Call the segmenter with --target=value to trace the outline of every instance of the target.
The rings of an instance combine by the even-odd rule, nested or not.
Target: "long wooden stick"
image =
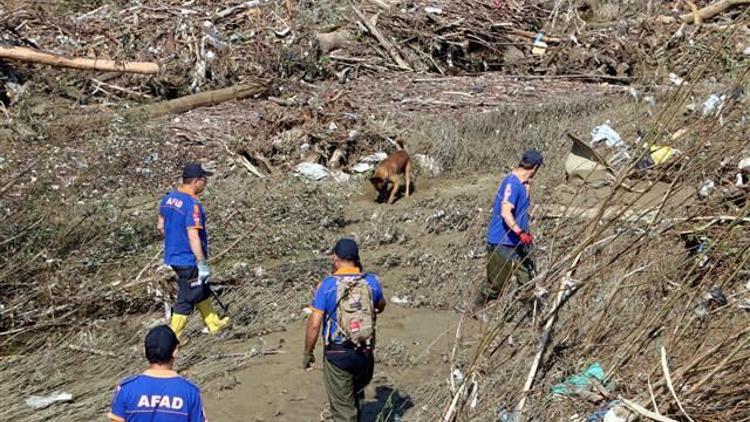
[[[40,160],[37,158],[27,166],[16,174],[10,178],[10,179],[5,185],[0,188],[0,197],[12,187],[14,186],[18,179],[33,168]]]
[[[94,354],[97,355],[112,357],[116,357],[116,354],[114,352],[102,350],[100,349],[90,348],[69,344],[68,349],[75,351]]]
[[[262,94],[267,91],[267,86],[262,82],[240,85],[186,96],[175,99],[147,105],[120,111],[121,116],[127,118],[133,117],[146,119],[159,117],[164,115],[182,113],[200,107],[216,105],[226,101],[242,99]],[[95,127],[99,125],[106,125],[115,116],[113,112],[108,111],[90,115],[68,116],[55,124],[76,131],[83,127]]]
[[[634,402],[628,400],[620,396],[620,400],[629,408],[639,414],[652,420],[660,422],[677,422],[676,420],[666,417],[650,411],[641,406]]]
[[[225,18],[234,14],[242,11],[246,9],[252,9],[267,5],[272,2],[269,0],[250,0],[252,1],[247,1],[238,5],[229,7],[225,9],[218,12],[217,15],[220,18]]]
[[[695,23],[699,24],[703,21],[708,20],[722,13],[731,8],[742,5],[750,5],[750,0],[721,0],[707,6],[699,10],[679,16],[681,20],[686,23]],[[696,17],[698,20],[696,23]]]
[[[385,49],[389,55],[396,63],[402,69],[411,71],[412,69],[402,57],[396,47],[392,45],[374,25],[370,23],[366,16],[356,7],[352,5],[352,8],[359,18],[362,23],[367,29]]]
[[[56,54],[48,53],[25,47],[6,47],[0,46],[0,58],[30,62],[43,64],[55,67],[62,67],[86,70],[109,71],[146,74],[157,74],[161,69],[157,63],[149,62],[121,62],[105,59],[77,58],[70,58]]]
[[[661,346],[661,362],[664,375],[666,383],[670,392],[675,400],[680,410],[683,414],[689,420],[687,421],[693,422],[693,420],[688,414],[684,408],[677,395],[675,390],[669,370],[666,351],[664,347],[665,346]]]
[[[182,113],[198,107],[211,106],[216,105],[229,100],[237,100],[246,98],[263,93],[266,89],[266,86],[262,84],[242,84],[226,88],[204,92],[154,104],[147,105],[135,108],[125,114],[144,114],[153,117],[176,113]]]
[[[517,408],[519,417],[522,414],[527,397],[528,392],[530,391],[548,343],[551,337],[551,332],[557,318],[561,304],[565,299],[565,295],[568,290],[566,287],[566,282],[574,274],[583,253],[582,250],[575,258],[569,270],[564,277],[561,278],[560,286],[555,305],[556,309],[549,317],[545,325],[539,346],[522,391],[523,396],[520,401]]]

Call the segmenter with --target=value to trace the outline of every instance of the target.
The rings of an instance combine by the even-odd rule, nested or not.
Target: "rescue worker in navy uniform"
[[[219,318],[211,301],[211,293],[209,285],[210,269],[208,262],[208,237],[206,229],[206,215],[198,196],[206,189],[207,177],[214,174],[205,170],[200,164],[192,163],[184,167],[182,175],[182,184],[177,190],[167,193],[160,202],[157,229],[164,238],[164,264],[171,266],[177,275],[178,291],[170,325],[179,339],[195,306],[197,307],[209,332],[216,333],[229,323],[229,317]]]
[[[303,358],[303,369],[309,370],[315,361],[313,353],[318,336],[323,325],[322,336],[325,344],[324,359],[324,381],[334,422],[355,422],[360,420],[360,403],[364,396],[364,389],[372,379],[374,369],[373,344],[368,347],[357,346],[343,338],[337,328],[337,309],[341,300],[337,300],[337,288],[342,278],[353,277],[363,278],[369,287],[375,313],[381,313],[385,308],[386,304],[380,283],[374,274],[363,273],[357,244],[352,239],[341,239],[335,246],[333,252],[334,275],[325,278],[319,286],[311,304],[312,312],[308,320]]]
[[[177,374],[173,369],[174,363],[177,356],[179,342],[174,332],[166,324],[151,328],[145,339],[145,355],[149,363],[149,368],[142,374],[123,379],[118,385],[113,397],[108,418],[112,422],[206,422],[200,390],[195,384]]]
[[[488,255],[486,279],[480,287],[474,301],[474,317],[488,324],[492,319],[485,309],[487,302],[498,298],[511,278],[515,276],[518,287],[528,283],[534,276],[535,266],[531,252],[532,251],[533,237],[530,230],[530,182],[544,163],[542,154],[533,148],[524,152],[518,165],[501,181],[495,198],[487,235],[487,247]]]

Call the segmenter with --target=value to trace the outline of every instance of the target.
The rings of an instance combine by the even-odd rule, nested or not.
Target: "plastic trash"
[[[595,362],[580,373],[568,377],[563,383],[555,385],[551,389],[552,394],[565,395],[570,395],[574,393],[587,390],[591,385],[590,378],[594,378],[603,383],[605,379],[605,374],[603,369],[599,362]]]
[[[694,309],[694,313],[696,316],[700,321],[704,321],[708,315],[708,313],[707,304],[705,300],[700,300],[702,301],[699,301]]]
[[[686,83],[684,79],[678,76],[674,73],[670,73],[668,76],[669,80],[675,85],[677,86],[681,86]]]
[[[405,305],[409,303],[409,300],[407,296],[394,296],[391,298],[391,302],[398,305]]]
[[[718,287],[714,286],[708,292],[705,297],[706,300],[715,302],[719,306],[724,306],[728,304],[728,300],[722,290]]]
[[[604,417],[602,422],[627,422],[634,419],[630,418],[630,413],[622,404],[617,404],[606,413]]]
[[[376,164],[388,157],[387,156],[387,154],[383,152],[379,152],[360,158],[359,162],[362,163],[372,163]]]
[[[708,197],[715,187],[715,183],[713,180],[707,179],[702,185],[698,193],[700,197],[706,198]]]
[[[297,164],[295,168],[295,172],[309,180],[316,181],[322,180],[331,176],[329,170],[324,166],[320,164],[306,162],[302,162]]]
[[[520,418],[519,417],[518,411],[514,409],[510,411],[505,409],[497,409],[496,413],[498,417],[498,422],[519,422]]]
[[[454,369],[451,374],[452,378],[453,378],[453,382],[456,387],[460,387],[463,383],[465,379],[464,375],[463,374],[459,368],[454,368]]]
[[[663,164],[669,161],[674,155],[679,154],[679,150],[673,148],[668,146],[643,144],[649,149],[651,159],[655,165]]]
[[[364,173],[369,171],[374,168],[374,164],[370,163],[362,162],[356,164],[352,167],[352,171],[356,173]]]
[[[50,406],[56,403],[62,403],[69,402],[73,400],[73,396],[69,393],[59,392],[54,392],[46,396],[38,396],[34,395],[29,397],[24,402],[29,406],[34,409],[42,409]]]
[[[702,115],[707,116],[715,111],[717,108],[720,109],[725,99],[725,95],[720,96],[716,94],[712,94],[703,104],[703,108]]]
[[[625,146],[623,142],[620,135],[610,126],[608,121],[608,123],[596,127],[592,130],[591,135],[591,141],[590,145],[593,146],[599,142],[604,141],[608,147],[620,147]]]
[[[614,400],[609,402],[604,406],[598,409],[588,417],[587,416],[586,422],[625,422],[627,419],[627,413],[624,409],[619,413],[620,409],[615,409],[617,406],[621,407],[620,400]],[[623,412],[626,417],[622,418],[618,415]]]
[[[537,56],[541,56],[545,54],[548,44],[543,41],[544,37],[544,32],[539,32],[536,36],[533,45],[532,50],[532,54]]]
[[[685,242],[685,247],[687,251],[688,257],[693,257],[704,253],[708,250],[709,246],[708,241],[710,240],[704,236],[695,236],[691,235],[686,237]]]
[[[437,7],[434,7],[428,6],[424,8],[424,11],[428,14],[442,14],[442,9]]]

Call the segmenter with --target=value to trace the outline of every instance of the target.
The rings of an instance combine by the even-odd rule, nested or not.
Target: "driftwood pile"
[[[734,58],[740,60],[750,46],[750,33],[742,21],[746,2],[724,0],[708,4],[688,2],[675,11],[644,5],[612,5],[603,12],[586,3],[569,0],[531,2],[467,0],[428,2],[373,1],[297,3],[281,1],[220,2],[198,1],[185,5],[180,1],[164,0],[143,5],[138,3],[119,5],[106,3],[94,9],[72,7],[63,14],[52,6],[20,7],[2,14],[0,59],[15,68],[14,85],[33,79],[36,91],[42,89],[80,104],[117,104],[125,102],[151,102],[212,89],[223,88],[257,78],[301,77],[308,81],[335,77],[343,82],[362,73],[386,73],[394,71],[414,71],[447,74],[498,71],[509,74],[547,76],[627,83],[638,79],[663,83],[671,72],[684,77],[695,54],[721,42],[732,43]],[[22,62],[104,71],[108,73],[34,71]],[[721,70],[720,62],[711,64],[712,73]],[[6,89],[20,96],[16,85]],[[14,97],[4,105],[20,101]],[[146,77],[129,72],[154,75]]]

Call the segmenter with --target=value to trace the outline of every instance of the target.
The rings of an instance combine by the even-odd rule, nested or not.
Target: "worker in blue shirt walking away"
[[[142,374],[126,378],[119,383],[114,394],[108,418],[113,422],[206,422],[199,388],[188,380],[180,376],[172,369],[177,356],[179,342],[174,332],[166,324],[151,328],[145,339],[145,355],[149,363],[149,368]]]
[[[210,270],[208,262],[208,237],[206,229],[206,215],[198,196],[206,189],[207,177],[214,174],[205,170],[200,164],[192,163],[184,167],[182,175],[182,184],[177,190],[167,193],[160,202],[157,229],[164,238],[164,262],[176,272],[178,287],[177,299],[174,305],[170,325],[179,339],[195,306],[197,307],[209,332],[214,333],[218,331],[229,323],[229,317],[219,318],[211,301],[211,292],[209,284]]]
[[[535,266],[531,252],[533,237],[530,230],[530,182],[543,164],[542,154],[533,148],[524,152],[518,165],[501,182],[495,198],[487,235],[487,248],[488,254],[486,279],[480,287],[474,301],[474,316],[487,324],[492,318],[486,311],[486,305],[488,301],[497,299],[504,289],[508,281],[515,275],[518,286],[528,283],[534,276]]]
[[[350,239],[340,239],[333,249],[333,262],[334,274],[324,279],[317,289],[311,305],[312,311],[307,324],[302,369],[310,370],[315,360],[313,353],[317,338],[323,326],[322,335],[325,346],[324,353],[324,381],[334,422],[356,422],[360,420],[360,403],[364,396],[364,389],[372,379],[374,368],[375,324],[376,314],[383,312],[386,304],[380,283],[374,274],[364,273],[356,242]]]

